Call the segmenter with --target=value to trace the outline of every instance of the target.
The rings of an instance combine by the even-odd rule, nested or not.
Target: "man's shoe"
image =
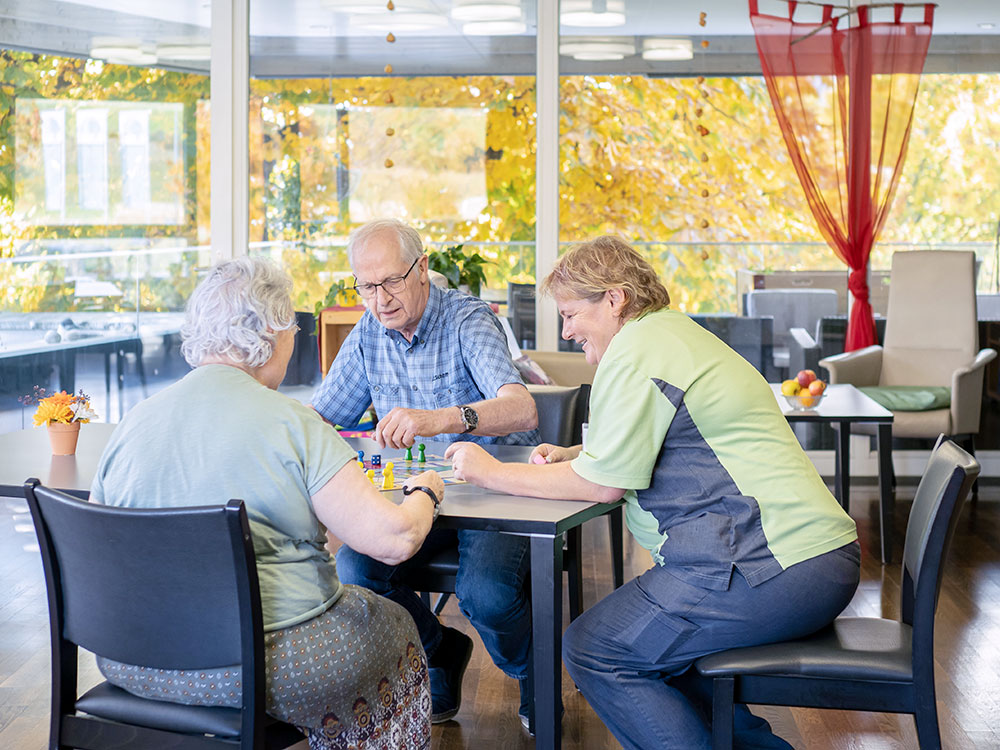
[[[446,722],[457,714],[461,703],[462,681],[473,650],[473,641],[463,633],[455,629],[442,626],[442,638],[440,644],[429,661],[429,675],[432,703],[431,724]]]

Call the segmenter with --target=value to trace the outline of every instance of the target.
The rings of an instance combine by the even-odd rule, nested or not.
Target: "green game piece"
[[[407,447],[405,455],[405,460],[410,461],[414,460],[413,459],[412,452],[412,446],[408,447]]]
[[[418,462],[426,462],[425,451],[425,445],[422,443],[417,446],[418,448]]]

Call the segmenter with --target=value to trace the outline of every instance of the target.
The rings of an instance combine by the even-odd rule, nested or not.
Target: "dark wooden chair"
[[[265,670],[261,605],[250,529],[242,500],[231,500],[227,505],[168,509],[125,509],[83,502],[29,479],[24,487],[39,542],[46,582],[50,616],[52,700],[49,748],[95,750],[146,748],[276,750],[304,740],[298,729],[265,715]],[[78,697],[77,682],[78,647],[120,662],[164,669],[192,669],[242,665],[242,692],[240,708],[190,706],[141,698],[104,682]]]
[[[954,443],[941,437],[937,443],[918,486],[908,522],[904,549],[900,619],[841,617],[820,632],[799,640],[725,651],[703,657],[694,664],[700,675],[713,679],[713,750],[732,749],[734,702],[914,714],[920,747],[926,750],[941,747],[935,698],[933,641],[934,620],[944,563],[961,507],[981,469],[975,459]]]
[[[588,416],[590,385],[584,384],[576,387],[533,385],[527,386],[535,401],[539,420],[538,429],[541,441],[565,446],[576,445],[582,441],[582,426]],[[414,589],[422,592],[422,596],[430,607],[428,591],[442,593],[434,605],[435,614],[440,614],[450,595],[454,590],[459,561],[457,547],[440,551],[418,571],[410,573],[406,582]],[[572,620],[582,612],[582,555],[581,528],[577,527],[567,534],[564,568],[569,574],[570,616]],[[623,517],[620,506],[607,514],[611,541],[613,580],[616,588],[623,583]]]

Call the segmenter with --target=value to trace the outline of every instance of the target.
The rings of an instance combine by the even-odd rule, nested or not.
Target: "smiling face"
[[[386,328],[400,331],[408,341],[412,339],[426,306],[429,290],[426,256],[422,256],[407,274],[413,262],[404,258],[395,233],[383,232],[369,238],[364,247],[357,252],[353,269],[357,285],[370,284],[380,284],[387,279],[406,276],[403,289],[393,294],[388,293],[382,286],[377,287],[373,296],[364,299],[365,304],[377,320]]]
[[[563,320],[562,335],[564,339],[573,340],[582,345],[588,363],[597,365],[606,351],[612,339],[625,322],[621,316],[625,301],[625,296],[621,289],[613,289],[607,291],[595,300],[559,296],[555,297],[558,311]]]

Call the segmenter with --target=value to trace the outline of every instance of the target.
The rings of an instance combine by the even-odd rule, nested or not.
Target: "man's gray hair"
[[[407,265],[411,264],[424,253],[421,237],[417,231],[402,221],[395,219],[377,219],[367,223],[352,232],[348,239],[347,250],[349,263],[354,269],[357,252],[363,252],[369,240],[378,235],[385,233],[394,235],[403,260]]]
[[[182,337],[181,353],[192,367],[198,367],[206,358],[223,357],[252,368],[264,365],[272,356],[277,332],[291,328],[295,323],[295,314],[291,299],[292,283],[287,274],[271,261],[261,257],[242,257],[215,265],[191,295],[187,304],[185,320],[180,332]]]

